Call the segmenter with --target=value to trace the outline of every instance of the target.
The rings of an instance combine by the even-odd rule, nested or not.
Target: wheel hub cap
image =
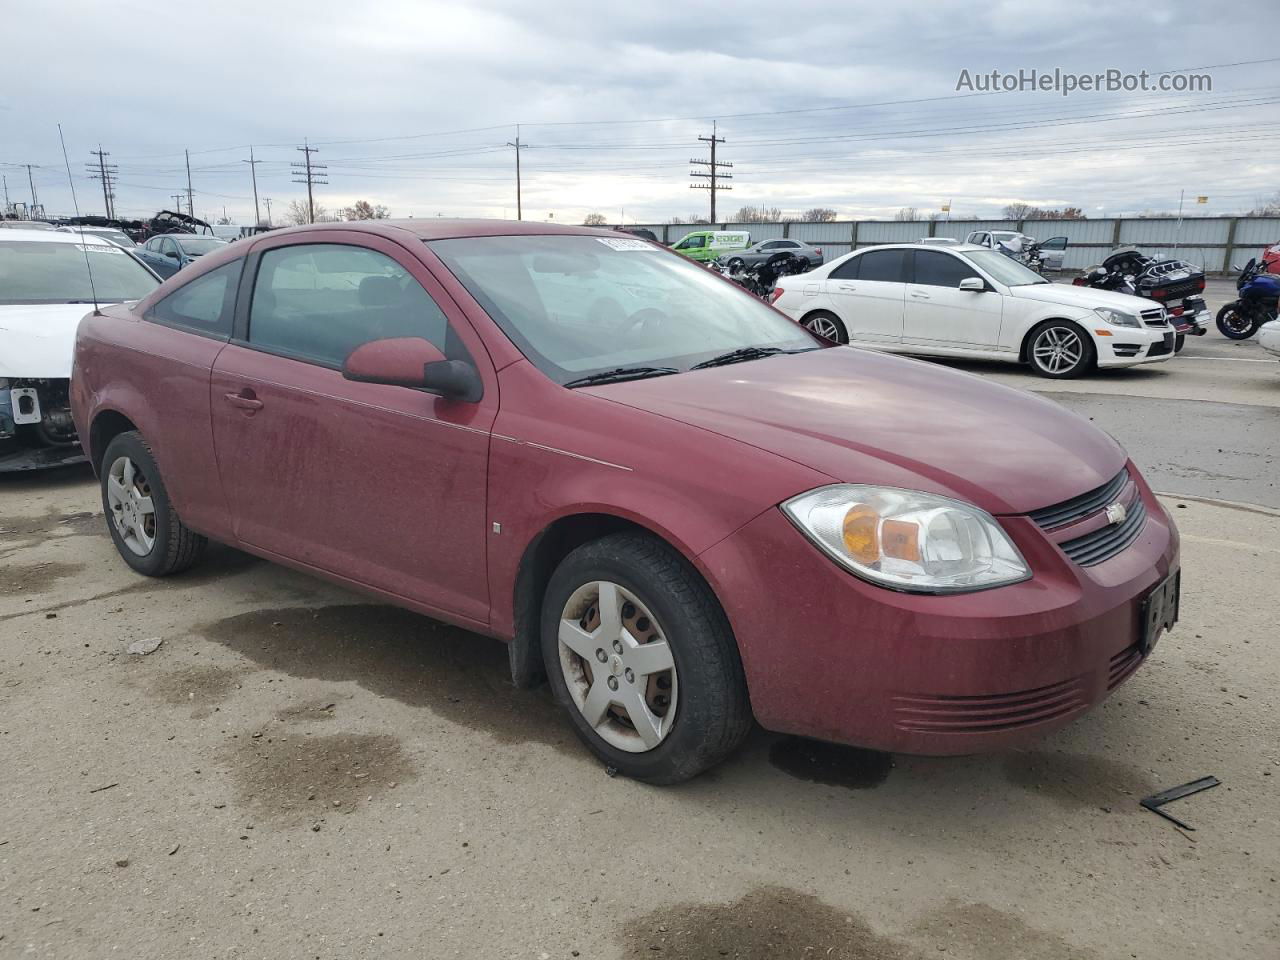
[[[111,464],[105,476],[106,500],[114,526],[125,546],[138,556],[147,556],[154,547],[156,532],[156,520],[149,482],[139,466],[128,457],[119,457]]]
[[[562,612],[559,627],[560,666],[571,698],[578,711],[600,737],[617,749],[638,753],[654,749],[669,735],[676,716],[678,689],[673,653],[658,623],[639,598],[618,584],[606,581],[586,583],[569,598]]]

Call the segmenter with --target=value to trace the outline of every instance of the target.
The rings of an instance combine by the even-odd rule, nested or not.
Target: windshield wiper
[[[612,370],[599,372],[571,380],[563,384],[566,388],[571,388],[604,383],[619,382],[673,374],[681,372],[676,368],[667,366],[635,366],[617,368]]]
[[[690,369],[695,370],[747,361],[783,353],[798,352],[784,350],[774,347],[749,346],[736,349],[693,365]]]

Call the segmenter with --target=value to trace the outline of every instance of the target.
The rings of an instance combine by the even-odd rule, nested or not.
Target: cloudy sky
[[[255,149],[260,197],[271,197],[274,215],[306,192],[290,175],[305,137],[329,169],[317,201],[332,210],[362,198],[385,205],[397,216],[515,216],[514,138],[521,126],[525,218],[575,222],[592,210],[633,224],[707,212],[707,192],[689,189],[689,160],[706,154],[697,138],[717,123],[723,159],[733,162],[733,191],[720,197],[721,220],[746,203],[797,212],[826,205],[845,218],[885,217],[906,206],[932,213],[950,199],[953,217],[997,215],[1008,202],[1081,207],[1088,216],[1176,209],[1180,190],[1210,199],[1194,213],[1242,212],[1280,191],[1280,54],[1273,36],[1202,2],[929,2],[658,2],[610,5],[599,0],[290,2],[157,5],[129,0],[0,0],[5,47],[0,63],[0,165],[11,200],[29,201],[28,162],[39,199],[51,215],[73,209],[56,126],[62,124],[82,212],[102,213],[103,197],[85,169],[99,143],[118,167],[117,213],[148,216],[187,188],[183,149],[189,149],[197,215],[253,222],[249,148]],[[1200,70],[1213,78],[1211,92],[957,92],[959,75],[1055,69],[1075,73]]]

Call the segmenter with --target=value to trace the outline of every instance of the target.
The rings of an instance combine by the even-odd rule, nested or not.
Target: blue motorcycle
[[[1216,323],[1219,330],[1225,337],[1235,340],[1244,340],[1254,335],[1263,324],[1276,319],[1280,300],[1280,276],[1263,272],[1256,259],[1251,259],[1244,267],[1236,282],[1239,298],[1223,306],[1216,316]]]

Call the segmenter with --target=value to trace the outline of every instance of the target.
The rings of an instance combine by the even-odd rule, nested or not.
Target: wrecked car
[[[76,328],[90,305],[116,303],[140,299],[159,285],[159,279],[138,260],[102,237],[40,230],[7,230],[0,233],[0,472],[40,469],[84,460],[69,408],[68,395]]]

